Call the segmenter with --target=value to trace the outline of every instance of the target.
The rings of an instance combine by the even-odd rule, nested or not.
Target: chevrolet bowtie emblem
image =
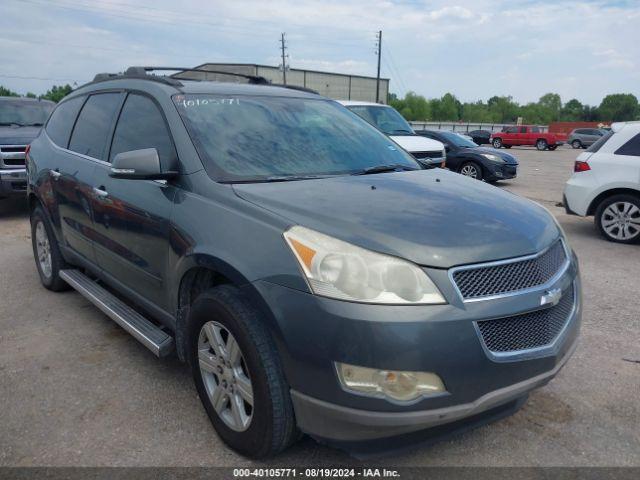
[[[556,289],[548,290],[545,294],[541,296],[540,301],[540,306],[549,305],[557,305],[561,299],[562,293],[561,289],[557,288]]]

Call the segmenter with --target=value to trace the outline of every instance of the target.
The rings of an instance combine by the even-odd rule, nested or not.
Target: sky
[[[53,84],[81,84],[92,79],[97,72],[119,72],[132,65],[163,65],[189,67],[209,62],[280,64],[280,33],[285,31],[289,67],[375,76],[377,58],[375,52],[376,31],[382,30],[382,76],[391,79],[390,90],[402,96],[409,90],[433,99],[450,91],[462,101],[486,100],[494,95],[510,95],[520,103],[534,101],[547,92],[559,93],[564,103],[572,98],[596,106],[607,93],[633,93],[640,99],[640,0],[601,0],[585,1],[563,0],[321,0],[246,0],[0,0],[0,84],[20,93],[43,93]]]

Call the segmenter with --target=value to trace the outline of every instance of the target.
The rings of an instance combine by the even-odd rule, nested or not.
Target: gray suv
[[[590,146],[597,141],[607,133],[607,131],[603,129],[591,128],[580,128],[572,130],[566,142],[569,144],[575,149],[586,148]]]
[[[72,286],[159,357],[174,352],[191,366],[197,391],[216,431],[229,446],[250,457],[272,456],[299,438],[300,432],[344,446],[410,438],[415,432],[444,424],[479,424],[516,410],[531,390],[549,382],[568,360],[575,347],[581,320],[581,291],[578,262],[558,224],[545,208],[492,186],[440,169],[426,170],[382,133],[337,103],[308,91],[271,85],[260,77],[243,77],[247,84],[184,80],[147,73],[151,68],[132,68],[122,75],[102,75],[69,95],[57,107],[28,153],[28,190],[35,261],[43,286],[56,292]]]
[[[38,134],[42,126],[56,104],[50,101],[16,97],[0,97],[0,199],[12,196],[25,196],[26,188],[25,152],[29,144]]]

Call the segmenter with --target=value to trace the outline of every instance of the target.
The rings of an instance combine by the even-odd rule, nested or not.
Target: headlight
[[[502,158],[496,155],[490,154],[481,154],[481,156],[482,156],[488,159],[488,160],[495,161],[503,160]]]
[[[336,363],[339,380],[346,390],[370,396],[383,396],[393,400],[405,402],[414,400],[419,397],[443,393],[446,389],[441,379],[437,374],[429,372],[397,371],[374,369],[340,363]]]
[[[284,233],[284,237],[295,255],[306,277],[313,292],[318,295],[344,300],[383,304],[442,304],[446,303],[440,292],[423,270],[410,262],[390,256],[373,252],[300,226],[294,226]]]

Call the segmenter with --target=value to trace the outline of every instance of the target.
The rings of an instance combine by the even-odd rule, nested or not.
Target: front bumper
[[[332,300],[262,280],[253,283],[274,320],[273,328],[300,428],[311,435],[329,440],[354,441],[385,438],[471,417],[519,398],[553,378],[566,362],[575,347],[581,320],[581,292],[577,261],[574,256],[566,272],[549,285],[520,294],[485,301],[463,302],[445,270],[425,269],[449,303],[445,305],[419,306],[383,306]],[[550,289],[565,291],[575,287],[575,306],[562,333],[549,348],[525,357],[495,359],[488,354],[476,326],[477,321],[504,318],[540,309],[542,295]],[[447,392],[405,403],[351,393],[342,388],[336,373],[335,362],[378,369],[433,372],[441,377]]]
[[[570,348],[555,367],[551,370],[515,384],[490,392],[472,402],[430,410],[391,413],[360,410],[341,406],[322,401],[292,390],[291,396],[299,428],[310,435],[325,439],[350,442],[371,440],[399,435],[453,422],[477,415],[522,397],[532,390],[546,384],[555,376],[568,360],[578,343],[574,340]]]
[[[501,162],[499,163],[495,162],[496,163],[491,162],[487,168],[488,172],[488,179],[493,180],[508,179],[512,179],[517,177],[518,164],[508,164]]]
[[[24,168],[12,168],[0,169],[0,198],[12,196],[26,195],[27,183],[26,169]]]

